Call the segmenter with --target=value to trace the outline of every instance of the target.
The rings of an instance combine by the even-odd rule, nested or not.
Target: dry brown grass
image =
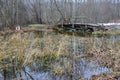
[[[114,73],[115,74],[116,74],[120,72],[120,41],[118,41],[114,36],[112,39],[108,39],[104,37],[103,38],[93,37],[92,38],[86,39],[83,40],[84,43],[84,40],[86,44],[87,42],[87,50],[86,48],[87,52],[87,55],[93,57],[94,60],[98,61],[101,65],[101,66],[105,66],[109,68],[111,68],[113,73],[111,75]],[[100,75],[101,76],[97,76],[97,78],[91,80],[115,80],[115,78],[114,79],[115,75],[113,76],[108,75],[109,77]],[[109,78],[111,77],[113,77],[112,78]]]
[[[0,38],[0,68],[3,69],[5,69],[14,66],[18,68],[21,68],[27,65],[32,65],[34,61],[35,62],[36,62],[43,65],[40,65],[46,68],[50,68],[55,74],[60,75],[68,74],[73,76],[73,67],[72,62],[73,64],[72,58],[73,60],[73,53],[72,55],[73,50],[73,46],[71,41],[72,39],[72,37],[71,36],[63,35],[59,35],[53,34],[46,32],[44,33],[43,37],[39,37],[33,32],[16,32],[16,33],[1,35]],[[85,38],[76,38],[76,44],[80,45],[83,43],[85,44],[86,48],[86,53],[88,54],[76,55],[75,58],[78,59],[79,59],[83,57],[91,57],[95,60],[99,62],[101,65],[106,66],[110,68],[112,68],[114,75],[120,72],[120,42],[115,39],[116,38],[111,39],[94,37],[89,37]],[[104,78],[102,75],[96,78],[94,79],[102,80],[101,76]],[[76,49],[76,52],[79,52],[79,49]],[[107,76],[110,77],[112,76]]]
[[[42,65],[40,65],[40,66],[46,69],[47,68],[51,70],[56,74],[61,75],[69,73],[73,74],[71,72],[72,66],[69,65],[73,64],[70,62],[72,62],[69,57],[71,56],[68,50],[68,47],[72,45],[71,44],[69,40],[70,38],[70,36],[59,35],[52,35],[49,33],[44,33],[43,37],[39,37],[33,32],[28,32],[20,33],[22,32],[18,32],[16,33],[1,35],[0,38],[1,42],[0,40],[0,69],[3,70],[9,70],[12,74],[14,70],[16,72],[17,72],[21,70],[26,66],[32,66],[33,62],[35,62]],[[66,58],[67,56],[68,58],[68,59]],[[12,69],[14,68],[15,70]],[[62,56],[62,60],[61,58]],[[16,69],[17,67],[17,71]],[[62,62],[63,61],[65,62]]]

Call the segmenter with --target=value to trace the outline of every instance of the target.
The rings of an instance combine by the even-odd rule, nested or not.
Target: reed
[[[42,33],[42,36],[39,36],[39,33],[33,32],[17,32],[19,33],[14,33],[10,34],[0,35],[0,68],[2,72],[5,76],[8,74],[13,73],[11,74],[15,76],[12,78],[16,78],[16,75],[14,74],[18,73],[21,74],[21,71],[25,71],[26,75],[25,67],[28,66],[34,71],[38,72],[39,71],[52,71],[54,75],[60,75],[58,76],[67,75],[72,77],[74,76],[73,66],[77,66],[77,64],[75,65],[73,65],[73,59],[77,61],[78,60],[85,57],[87,58],[92,57],[94,61],[95,60],[101,64],[101,66],[106,66],[113,69],[113,73],[118,72],[120,71],[119,65],[120,59],[119,61],[120,55],[120,43],[113,34],[110,39],[103,36],[104,37],[83,37],[85,38],[80,37],[76,37],[75,43],[77,44],[74,59],[73,56],[73,47],[72,36],[55,34],[54,33],[46,32]],[[81,74],[78,75],[80,76],[76,76],[81,78]]]
[[[109,38],[104,37],[100,38],[96,37],[89,38],[89,40],[87,39],[82,42],[86,41],[87,45],[87,50],[86,48],[87,52],[87,55],[93,57],[93,60],[98,61],[101,66],[105,66],[112,69],[112,73],[111,73],[107,75],[107,72],[106,75],[105,73],[106,77],[102,75],[102,74],[98,76],[94,79],[94,78],[90,80],[96,80],[100,78],[101,78],[101,80],[107,79],[110,80],[115,79],[116,76],[118,76],[114,74],[118,74],[120,71],[120,66],[119,68],[120,64],[120,59],[119,61],[120,55],[120,40],[119,42],[116,38],[116,36],[111,36],[111,38],[107,39]]]
[[[61,75],[67,72],[71,71],[70,67],[69,65],[72,64],[67,58],[67,61],[63,62],[64,58],[69,57],[70,57],[70,54],[68,50],[69,46],[71,45],[69,40],[70,38],[69,36],[59,35],[61,36],[54,35],[50,35],[50,34],[46,32],[43,36],[44,37],[40,37],[36,36],[34,32],[26,33],[28,32],[20,33],[19,32],[14,34],[9,35],[5,35],[1,36],[1,40],[0,45],[1,43],[0,50],[0,68],[3,70],[8,71],[12,73],[14,72],[15,73],[19,72],[26,66],[33,66],[33,63],[40,64],[39,66],[41,66],[40,68],[50,71],[51,70],[56,73],[54,74],[59,74]],[[61,66],[62,67],[58,69],[57,66]],[[63,60],[61,60],[61,57],[64,57]],[[57,65],[56,66],[57,62],[59,63],[61,63]],[[60,64],[63,63],[65,65],[62,65]],[[66,65],[68,63],[70,64]],[[11,69],[12,67],[13,69],[13,70]],[[8,74],[7,72],[6,74]],[[4,37],[5,36],[7,37]]]

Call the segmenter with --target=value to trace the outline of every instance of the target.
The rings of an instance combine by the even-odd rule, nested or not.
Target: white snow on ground
[[[120,23],[98,23],[99,25],[108,26],[112,26],[117,25],[115,26],[120,26]]]
[[[120,23],[98,23],[98,24],[106,27],[111,30],[115,30],[120,29]]]
[[[116,25],[116,26],[120,25],[120,23],[105,23],[102,25],[107,26],[112,26]]]

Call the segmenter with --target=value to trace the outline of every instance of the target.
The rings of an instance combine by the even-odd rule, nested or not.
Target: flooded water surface
[[[71,35],[57,33],[46,31],[42,31],[38,32],[32,32],[20,33],[8,35],[1,36],[1,45],[5,46],[3,47],[5,48],[1,48],[1,52],[6,54],[4,55],[1,54],[2,58],[0,61],[1,65],[0,66],[0,80],[46,80],[74,80],[87,79],[89,80],[93,75],[97,75],[103,73],[108,73],[112,72],[112,69],[107,67],[108,66],[103,66],[93,59],[91,58],[93,57],[86,57],[88,48],[89,48],[90,43],[93,43],[94,43],[94,40],[111,40],[114,38],[116,38],[119,42],[120,38],[120,37],[108,37],[110,38],[104,37],[93,37],[74,36],[74,33]],[[90,42],[89,44],[88,41]],[[3,40],[4,38],[4,42]]]

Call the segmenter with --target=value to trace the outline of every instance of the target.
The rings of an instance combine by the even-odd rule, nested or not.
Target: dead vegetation
[[[38,64],[39,68],[43,67],[42,68],[42,69],[37,69],[32,68],[36,71],[43,70],[52,70],[55,75],[66,75],[73,76],[73,63],[72,58],[73,60],[73,53],[72,55],[73,49],[72,37],[67,35],[56,35],[55,33],[47,32],[42,33],[42,35],[43,36],[40,35],[41,33],[35,32],[15,32],[17,33],[9,34],[5,34],[0,36],[0,69],[5,73],[4,71],[6,70],[12,73],[19,72],[26,66],[33,66],[33,63]],[[116,38],[115,36],[110,37],[112,38],[107,38],[103,36],[104,37],[96,37],[76,38],[76,44],[78,45],[76,51],[77,52],[79,53],[79,49],[82,45],[83,43],[86,47],[85,48],[86,51],[84,52],[87,54],[80,54],[82,55],[77,54],[75,57],[76,61],[77,60],[81,58],[87,58],[92,57],[92,59],[100,63],[101,66],[105,66],[112,69],[112,72],[110,73],[106,73],[95,76],[92,77],[91,80],[98,80],[96,79],[103,80],[114,80],[118,78],[119,77],[120,69],[120,47],[120,43]],[[9,69],[13,68],[12,69],[12,70]]]
[[[71,45],[69,41],[70,38],[71,37],[62,35],[58,36],[53,34],[53,33],[46,32],[41,36],[40,37],[41,32],[40,34],[36,32],[28,32],[20,33],[22,32],[17,32],[17,33],[1,35],[0,38],[1,42],[0,40],[1,47],[0,45],[0,68],[2,71],[3,74],[9,74],[5,72],[8,71],[11,73],[16,73],[16,72],[20,73],[22,69],[23,70],[25,66],[33,66],[33,63],[38,64],[39,68],[41,68],[44,72],[44,70],[51,71],[51,69],[54,73],[55,74],[60,75],[67,74],[71,75],[72,74],[71,69],[72,69],[71,62],[72,62],[70,57],[71,55],[68,51],[68,46],[70,46]],[[41,69],[35,69],[37,71]],[[4,77],[6,77],[5,75]],[[52,37],[51,35],[52,34]]]
[[[102,74],[97,76],[93,76],[93,79],[91,80],[115,80],[115,77],[118,77],[118,73],[120,72],[120,41],[117,40],[115,36],[110,37],[112,38],[101,37],[103,38],[94,37],[87,40],[83,40],[86,41],[88,45],[87,48],[87,54],[93,57],[93,59],[99,62],[101,66],[105,66],[112,69],[112,73],[111,74],[107,76],[107,73],[105,74],[106,76],[105,76]],[[110,76],[111,75],[113,76]]]

